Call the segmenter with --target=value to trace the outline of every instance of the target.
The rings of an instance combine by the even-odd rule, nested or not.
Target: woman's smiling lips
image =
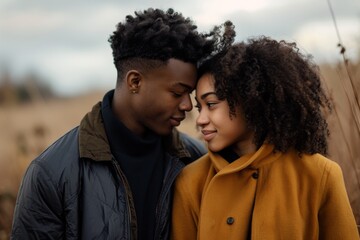
[[[216,130],[201,130],[201,131],[204,136],[204,140],[209,141],[215,136],[216,132]]]

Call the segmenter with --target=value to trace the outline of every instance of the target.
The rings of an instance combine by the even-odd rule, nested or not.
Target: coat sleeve
[[[182,240],[197,239],[198,209],[197,211],[196,202],[192,198],[191,193],[186,185],[184,180],[186,180],[181,173],[177,179],[175,186],[172,216],[172,220],[171,239],[174,240]]]
[[[330,162],[325,170],[323,177],[323,187],[324,191],[321,205],[319,213],[319,239],[333,239],[352,240],[359,239],[359,236],[356,223],[348,198],[345,186],[341,169],[338,164],[334,162]]]
[[[14,217],[12,228],[11,239],[62,239],[64,235],[64,227],[61,218],[63,217],[61,213],[62,209],[61,198],[56,188],[56,185],[51,178],[49,173],[37,162],[33,161],[28,168],[25,174],[20,187],[15,208]]]

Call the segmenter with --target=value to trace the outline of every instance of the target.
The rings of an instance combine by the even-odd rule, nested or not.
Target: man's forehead
[[[189,90],[193,91],[192,90],[196,87],[194,86],[188,85],[187,83],[177,82],[172,85],[175,87],[179,87]]]

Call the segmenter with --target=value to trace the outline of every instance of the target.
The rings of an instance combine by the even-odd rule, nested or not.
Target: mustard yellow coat
[[[354,240],[359,239],[356,223],[348,199],[340,167],[334,162],[319,154],[299,156],[294,150],[286,153],[273,153],[272,145],[264,145],[254,154],[246,155],[229,164],[226,160],[219,155],[211,152],[186,167],[178,177],[175,189],[173,212],[172,239],[177,240],[233,240],[249,239],[264,240],[326,239],[347,240]]]

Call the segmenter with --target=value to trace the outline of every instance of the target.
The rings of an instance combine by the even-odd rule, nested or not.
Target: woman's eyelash
[[[210,108],[217,104],[216,102],[208,102],[204,104],[209,108]],[[199,110],[201,110],[201,105],[199,104],[195,104],[197,105],[193,106]]]

